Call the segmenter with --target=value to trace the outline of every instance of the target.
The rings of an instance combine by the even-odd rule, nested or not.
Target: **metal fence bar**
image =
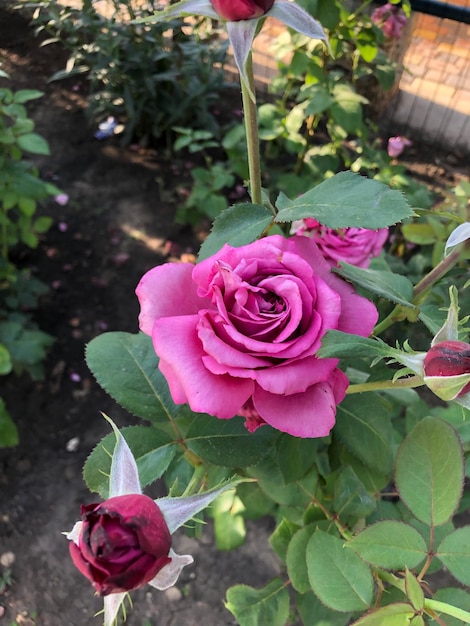
[[[412,10],[437,17],[451,20],[467,24],[470,24],[470,8],[458,6],[435,0],[411,0],[411,6]]]

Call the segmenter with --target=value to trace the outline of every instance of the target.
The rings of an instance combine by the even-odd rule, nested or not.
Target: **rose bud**
[[[274,3],[274,0],[210,0],[213,7],[218,14],[223,20],[230,21],[239,21],[252,19],[261,17],[271,9]]]
[[[424,370],[424,380],[427,386],[440,398],[447,401],[464,395],[470,392],[470,345],[464,342],[453,340],[439,342],[432,346],[425,356],[423,364]]]
[[[114,593],[130,591],[151,581],[162,568],[172,560],[169,556],[171,537],[167,524],[158,506],[150,497],[139,494],[132,494],[113,497],[101,503],[81,506],[82,520],[78,543],[70,542],[69,547],[72,560],[81,573],[91,581],[100,596],[105,596]]]

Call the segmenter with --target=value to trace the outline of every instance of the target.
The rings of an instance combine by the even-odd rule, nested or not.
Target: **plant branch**
[[[257,113],[254,78],[252,56],[251,51],[245,67],[248,85],[241,78],[241,87],[247,145],[247,149],[250,185],[250,193],[253,204],[262,204],[261,173],[258,128]]]
[[[410,376],[410,377],[394,380],[368,382],[350,385],[345,393],[351,394],[390,389],[405,388],[413,388],[421,386],[424,384],[422,378],[418,376]]]
[[[461,620],[466,624],[470,624],[470,612],[464,610],[449,604],[439,601],[431,599],[426,598],[424,606],[425,610],[428,609],[454,617]]]

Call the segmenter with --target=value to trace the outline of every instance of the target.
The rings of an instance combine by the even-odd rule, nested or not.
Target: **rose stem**
[[[250,183],[250,193],[253,204],[262,204],[261,173],[259,143],[257,114],[254,76],[253,69],[252,54],[250,51],[245,67],[245,72],[247,83],[241,78],[241,87],[247,145],[248,162]]]
[[[413,290],[413,298],[412,303],[416,305],[420,304],[431,287],[451,269],[459,260],[462,250],[466,243],[458,246],[434,268],[416,284]],[[373,334],[377,336],[397,321],[403,319],[404,314],[402,305],[397,305],[386,318],[375,327]]]

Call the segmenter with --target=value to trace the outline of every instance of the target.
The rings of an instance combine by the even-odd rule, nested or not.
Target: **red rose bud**
[[[430,348],[426,355],[423,363],[424,371],[424,379],[427,386],[437,395],[445,400],[450,400],[470,392],[470,344],[459,341],[452,341],[450,340],[437,343]]]
[[[171,545],[171,536],[164,517],[155,502],[147,496],[138,494],[130,494],[111,498],[102,503],[81,506],[82,522],[78,545],[71,541],[69,547],[72,560],[81,573],[90,580],[99,594],[105,596],[113,593],[130,591],[151,581],[161,569],[172,560],[168,555]]]
[[[247,20],[261,17],[271,9],[274,3],[274,0],[210,0],[213,7],[222,19],[228,21],[236,21]]]

